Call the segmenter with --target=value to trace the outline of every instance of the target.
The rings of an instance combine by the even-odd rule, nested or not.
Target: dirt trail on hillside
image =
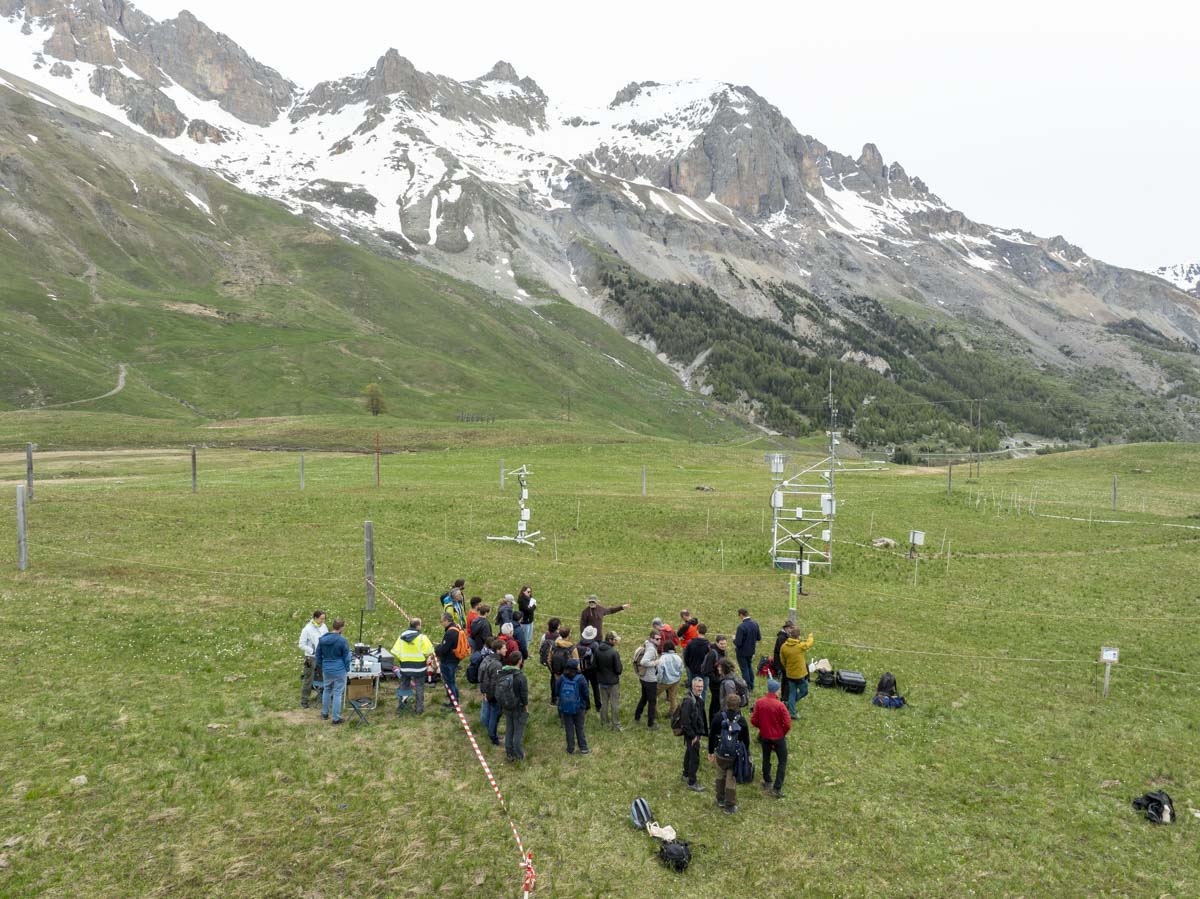
[[[118,394],[123,391],[126,381],[127,367],[126,363],[120,363],[118,367],[118,378],[115,388],[101,395],[94,397],[72,401],[42,406],[38,409],[49,409],[66,407],[101,400]]]

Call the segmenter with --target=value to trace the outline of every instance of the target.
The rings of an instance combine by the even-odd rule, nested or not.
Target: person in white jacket
[[[669,712],[673,713],[677,707],[678,688],[684,667],[681,656],[677,653],[674,642],[667,641],[663,645],[657,668],[657,678],[658,682],[657,693],[659,700],[666,693],[669,703]]]
[[[304,655],[300,699],[300,708],[309,708],[314,679],[321,680],[319,669],[315,663],[314,654],[320,637],[329,631],[325,623],[325,613],[321,610],[315,610],[312,619],[306,623],[299,637],[298,646]]]

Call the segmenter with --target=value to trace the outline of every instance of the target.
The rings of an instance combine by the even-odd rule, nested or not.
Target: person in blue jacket
[[[342,634],[345,622],[341,619],[336,619],[332,625],[332,630],[322,636],[318,642],[315,654],[316,664],[323,671],[324,687],[322,694],[322,719],[330,719],[332,701],[332,726],[344,723],[341,714],[342,701],[351,664],[351,650],[349,642]]]

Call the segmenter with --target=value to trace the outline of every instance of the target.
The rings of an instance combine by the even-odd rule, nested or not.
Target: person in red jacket
[[[681,654],[682,655],[691,639],[697,635],[697,631],[698,619],[692,616],[689,610],[685,609],[680,611],[681,624],[677,632],[678,638],[678,647]]]
[[[751,716],[751,724],[759,730],[759,739],[762,749],[762,789],[773,798],[783,798],[782,790],[787,764],[787,745],[786,738],[791,726],[791,717],[787,708],[778,697],[780,683],[772,678],[767,682],[767,694],[755,703]],[[777,756],[778,764],[773,786],[771,780],[771,752]]]

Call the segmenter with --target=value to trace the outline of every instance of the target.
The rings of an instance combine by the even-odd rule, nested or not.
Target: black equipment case
[[[860,671],[838,670],[836,676],[838,686],[842,687],[846,692],[854,694],[861,694],[865,691],[866,685],[866,681],[865,677]]]

